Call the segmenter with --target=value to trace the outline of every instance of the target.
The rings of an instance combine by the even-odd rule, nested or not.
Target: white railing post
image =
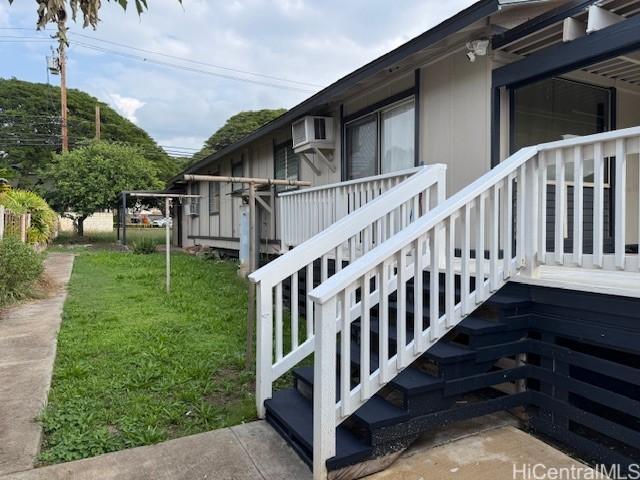
[[[326,480],[327,476],[326,460],[335,456],[336,442],[336,337],[337,333],[336,324],[336,297],[334,296],[325,303],[316,305],[314,376],[313,401],[313,480]]]
[[[272,289],[270,285],[260,281],[256,286],[257,312],[256,319],[257,323],[256,362],[256,403],[258,418],[265,418],[265,412],[264,401],[272,397],[273,329],[272,317],[273,315],[273,304]]]
[[[540,218],[538,210],[541,204],[539,197],[539,189],[541,185],[538,175],[538,170],[539,156],[530,160],[527,165],[526,176],[524,184],[524,200],[525,204],[524,213],[525,218],[522,224],[526,225],[527,232],[524,236],[525,245],[524,246],[524,274],[531,277],[537,276],[539,272],[538,255],[538,248],[539,244],[538,233]]]

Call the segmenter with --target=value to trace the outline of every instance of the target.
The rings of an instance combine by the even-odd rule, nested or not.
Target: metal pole
[[[165,210],[166,208],[165,217],[165,229],[166,251],[166,292],[169,293],[170,291],[170,225],[170,207],[171,199],[166,197],[165,202]]]
[[[126,232],[126,215],[127,217],[126,209],[127,205],[126,196],[126,192],[123,192],[122,195],[123,196],[122,203],[122,214],[123,212],[122,219],[122,245],[125,246],[127,245]]]
[[[247,338],[245,362],[245,366],[247,370],[251,369],[255,360],[254,353],[254,322],[256,322],[256,317],[255,313],[256,301],[255,297],[256,287],[253,282],[248,282],[248,303],[247,326]],[[255,183],[249,183],[249,274],[253,273],[256,268],[256,258],[257,254],[256,247],[256,216],[255,193]]]

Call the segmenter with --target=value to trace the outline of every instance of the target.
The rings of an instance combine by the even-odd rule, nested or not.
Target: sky
[[[70,25],[68,60],[68,86],[83,90],[105,102],[145,130],[161,145],[175,147],[187,153],[201,147],[203,142],[232,115],[240,111],[267,108],[290,108],[332,82],[423,32],[471,4],[473,0],[227,0],[184,0],[181,6],[177,0],[151,0],[147,11],[140,18],[132,7],[125,12],[114,2],[103,2],[98,29],[82,28],[82,22]],[[0,0],[0,77],[47,83],[46,58],[55,42],[49,39],[52,32],[35,32],[36,4],[33,0],[15,0],[11,7],[6,0]],[[58,86],[60,77],[51,75],[49,81]]]

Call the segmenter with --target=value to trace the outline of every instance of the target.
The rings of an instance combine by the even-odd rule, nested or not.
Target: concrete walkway
[[[50,279],[59,286],[59,290],[51,297],[19,305],[0,311],[0,474],[33,468],[33,462],[39,450],[41,438],[41,428],[35,420],[46,403],[56,352],[56,337],[60,326],[62,310],[66,295],[65,286],[70,278],[74,257],[70,254],[49,254],[45,262],[45,270]]]
[[[140,447],[64,464],[30,470],[2,477],[1,480],[229,480],[311,480],[311,472],[298,456],[264,420],[181,438],[150,446]]]

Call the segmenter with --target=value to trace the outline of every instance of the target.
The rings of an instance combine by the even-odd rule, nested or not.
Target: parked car
[[[155,227],[165,227],[167,222],[167,219],[165,218],[160,218],[158,219],[154,219],[152,222],[152,226]],[[172,221],[173,220],[169,219],[169,226],[171,229],[172,225]]]

